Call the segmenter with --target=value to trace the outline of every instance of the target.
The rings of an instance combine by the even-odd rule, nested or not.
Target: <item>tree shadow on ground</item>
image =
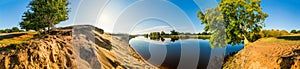
[[[300,36],[280,36],[276,38],[280,39],[291,40],[300,40]]]
[[[17,37],[27,34],[25,33],[20,33],[16,34],[12,34],[4,35],[0,36],[0,40],[7,39],[15,37]]]

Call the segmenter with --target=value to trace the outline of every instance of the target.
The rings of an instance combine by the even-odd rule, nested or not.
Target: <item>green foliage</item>
[[[0,33],[3,33],[4,31],[5,30],[0,30]]]
[[[260,6],[260,0],[221,0],[221,1],[218,6],[219,7],[209,9],[204,13],[200,11],[197,13],[199,18],[202,22],[201,24],[205,24],[206,25],[204,29],[205,31],[209,31],[213,33],[213,35],[217,35],[212,37],[211,39],[217,38],[220,34],[226,35],[226,43],[236,45],[234,44],[238,44],[242,43],[242,39],[243,40],[247,41],[249,39],[245,38],[250,35],[252,33],[259,33],[259,32],[262,28],[264,25],[264,21],[268,16],[269,15],[263,12],[261,7]],[[222,32],[223,30],[216,31],[216,30],[221,27],[225,27],[225,31],[227,32]],[[252,40],[251,37],[250,40]],[[218,43],[218,41],[215,42]]]
[[[295,30],[291,30],[291,32],[289,32],[295,34],[300,33],[300,30],[298,30],[298,31],[294,29]]]
[[[144,37],[147,38],[150,36],[148,34],[144,34]]]
[[[170,35],[171,41],[174,42],[177,40],[179,40],[179,36],[177,35]]]
[[[293,31],[292,29],[290,33],[297,33],[297,30],[294,29]]]
[[[20,31],[18,27],[13,27],[11,31],[14,32],[19,32]]]
[[[157,39],[161,38],[161,36],[160,32],[151,32],[149,36],[151,40],[152,39]]]
[[[211,35],[213,33],[209,33],[205,31],[201,33],[198,33],[198,35]]]
[[[6,29],[5,28],[4,33],[8,33],[12,32],[11,29]]]
[[[204,14],[200,11],[199,13],[198,11],[199,17],[200,20],[201,18],[202,22],[201,24],[205,24],[206,25],[204,29],[206,31],[208,31],[213,33],[210,38],[210,45],[212,48],[221,47],[225,47],[226,45],[226,37],[225,28],[226,30],[224,19],[221,12],[220,12],[218,7],[216,8],[211,8],[207,9],[205,14]]]
[[[211,35],[197,35],[197,38],[200,39],[210,39]]]
[[[163,31],[162,30],[160,34],[162,35],[166,35],[167,34]]]
[[[260,33],[252,32],[247,33],[247,36],[246,37],[250,40],[248,41],[253,42],[257,40],[262,37]]]
[[[285,30],[277,30],[271,29],[273,30],[262,30],[259,34],[261,38],[266,37],[276,37],[284,35],[289,35],[289,33]]]
[[[169,31],[171,32],[170,35],[178,35],[179,33],[174,30],[171,30],[173,31]]]
[[[54,26],[54,25],[59,23],[68,19],[68,15],[69,9],[67,8],[68,4],[69,4],[67,0],[32,0],[29,5],[29,9],[26,11],[22,17],[22,22],[20,22],[20,26],[22,29],[26,29],[26,31],[31,30],[35,30],[37,31],[44,30],[45,32],[45,28],[48,28],[48,30],[52,29]]]
[[[25,31],[21,30],[17,27],[11,27],[13,28],[9,29],[0,30],[0,33],[5,33],[18,32],[23,32]]]

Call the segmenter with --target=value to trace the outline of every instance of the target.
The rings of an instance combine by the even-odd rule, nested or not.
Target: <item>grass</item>
[[[0,42],[0,44],[4,44],[8,45],[13,44],[20,44],[24,42],[25,41],[27,41],[33,38],[36,33],[37,35],[37,32],[28,32],[23,35],[18,36],[10,38],[1,39]],[[21,34],[19,33],[11,33],[14,34]]]
[[[300,40],[299,36],[282,36],[278,37],[274,37],[266,38],[262,38],[258,40],[251,44],[254,45],[258,45],[265,46],[272,45],[287,46],[295,46],[300,45]]]

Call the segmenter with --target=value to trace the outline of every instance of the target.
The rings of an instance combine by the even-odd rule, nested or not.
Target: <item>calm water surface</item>
[[[182,39],[176,40],[168,38],[162,39],[153,40],[146,38],[142,36],[141,36],[130,39],[129,44],[146,60],[150,63],[156,66],[168,68],[172,69],[179,68],[188,68],[186,67],[201,69],[216,67],[218,68],[223,62],[225,54],[226,55],[237,52],[243,48],[243,45],[234,45],[236,46],[228,45],[223,48],[211,48],[211,47],[208,40],[202,39]]]

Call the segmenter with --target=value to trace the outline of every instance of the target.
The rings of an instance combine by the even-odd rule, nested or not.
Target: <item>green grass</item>
[[[29,32],[25,34],[20,36],[10,38],[2,39],[0,40],[0,44],[7,44],[5,45],[14,44],[20,44],[24,42],[25,41],[27,41],[33,38],[36,33],[37,35],[37,32]],[[17,32],[16,34],[18,34]]]

